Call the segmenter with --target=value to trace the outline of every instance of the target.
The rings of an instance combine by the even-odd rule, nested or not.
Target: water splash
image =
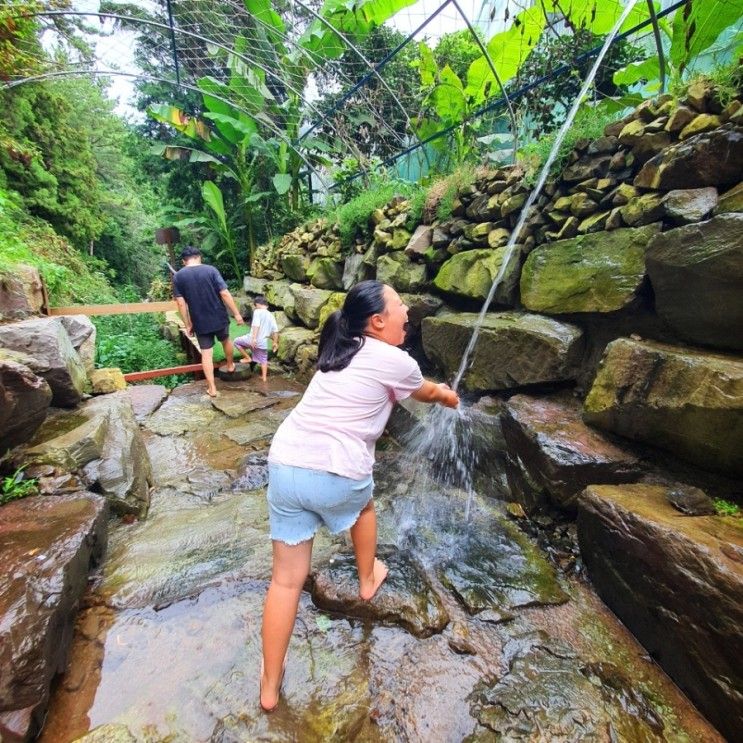
[[[465,523],[469,522],[474,493],[473,476],[476,454],[473,444],[471,417],[463,403],[457,411],[437,406],[428,411],[427,415],[418,422],[405,440],[423,483],[432,477],[444,484],[460,487],[468,493],[464,516]],[[468,367],[468,363],[478,339],[484,319],[501,281],[514,256],[516,244],[532,208],[546,182],[551,167],[557,156],[560,147],[593,80],[613,40],[638,0],[629,0],[623,11],[608,35],[582,87],[557,134],[552,148],[505,247],[504,257],[488,293],[452,384],[452,389],[457,390]]]
[[[457,390],[468,365],[469,358],[477,342],[485,316],[493,300],[496,291],[511,261],[516,247],[516,243],[530,213],[531,209],[542,190],[549,174],[550,169],[557,156],[560,147],[576,115],[580,105],[595,77],[599,67],[616,35],[638,0],[630,0],[608,35],[598,55],[562,125],[556,136],[553,146],[543,166],[536,184],[521,211],[518,222],[513,230],[505,247],[504,256],[479,315],[471,337],[462,358],[459,369],[452,384],[453,389]]]

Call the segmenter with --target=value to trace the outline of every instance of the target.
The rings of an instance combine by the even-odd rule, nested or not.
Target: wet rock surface
[[[619,310],[634,300],[645,276],[645,251],[648,241],[660,229],[656,224],[634,229],[623,229],[580,236],[567,240],[560,240],[537,248],[530,253],[525,262],[520,281],[521,299],[526,309],[551,314],[594,312],[606,313]]]
[[[464,537],[453,558],[438,566],[438,575],[444,585],[451,589],[470,615],[485,610],[491,610],[503,615],[516,608],[565,603],[569,597],[561,588],[554,570],[517,529],[502,521],[494,525],[490,534]]]
[[[86,371],[82,361],[74,347],[61,319],[52,317],[31,319],[0,326],[0,347],[28,354],[35,359],[33,371],[43,377],[49,385],[53,394],[53,404],[64,407],[73,406],[81,400],[87,381]]]
[[[674,229],[655,237],[650,243],[647,253],[647,268],[654,291],[657,311],[682,338],[695,343],[733,350],[743,350],[743,300],[743,214],[724,214],[704,222]]]
[[[326,568],[314,574],[311,594],[314,603],[321,609],[340,612],[352,616],[399,624],[418,637],[426,637],[441,632],[448,623],[449,617],[439,597],[432,589],[422,569],[410,554],[383,547],[377,553],[390,570],[388,577],[371,601],[363,601],[358,594],[358,577],[354,555],[339,555],[332,557]]]
[[[733,475],[743,473],[743,448],[738,444],[743,438],[743,361],[736,357],[658,343],[621,338],[608,345],[592,387],[584,403],[584,418],[590,425],[665,449],[680,457],[685,457],[703,468]]]
[[[538,398],[525,395],[516,395],[507,402],[502,425],[510,457],[523,471],[512,476],[512,493],[521,495],[527,505],[539,499],[540,493],[545,492],[553,503],[563,508],[574,509],[578,495],[589,484],[630,482],[639,478],[642,471],[637,457],[606,439],[602,434],[586,425],[581,418],[581,408],[579,402],[571,396],[561,395],[548,398]],[[537,492],[520,492],[520,483],[532,483]]]
[[[668,503],[668,487],[647,485],[589,486],[580,501],[578,534],[586,565],[597,591],[676,682],[729,739],[735,740],[743,726],[743,676],[738,658],[743,650],[739,628],[743,620],[743,563],[730,558],[731,551],[743,547],[743,528],[716,516],[683,517]]]
[[[42,742],[65,743],[99,726],[110,725],[139,742],[168,739],[242,742],[247,740],[366,741],[460,741],[474,735],[494,736],[479,720],[474,691],[507,672],[503,649],[512,635],[545,630],[552,641],[570,643],[580,659],[631,668],[634,680],[650,689],[670,739],[717,741],[716,734],[685,703],[673,686],[640,656],[641,650],[582,584],[559,577],[527,538],[515,531],[492,500],[435,484],[420,462],[410,462],[391,442],[380,442],[375,495],[381,543],[391,545],[387,558],[392,570],[379,598],[404,578],[417,585],[414,592],[399,588],[396,610],[424,590],[435,611],[423,610],[422,616],[449,616],[449,624],[427,637],[417,636],[393,620],[358,617],[354,561],[330,562],[340,554],[350,556],[348,539],[319,530],[314,543],[313,572],[324,577],[343,567],[341,587],[338,607],[328,612],[317,607],[306,593],[302,594],[279,710],[268,717],[257,708],[261,612],[270,569],[267,511],[263,488],[267,439],[255,442],[256,451],[235,443],[229,432],[253,425],[274,429],[297,400],[297,386],[270,375],[266,392],[280,402],[232,419],[203,399],[203,382],[183,386],[168,397],[167,428],[201,405],[208,413],[209,425],[172,427],[177,433],[162,433],[166,420],[159,410],[144,419],[143,430],[156,481],[148,521],[115,525],[102,583],[90,596],[78,622],[72,660],[58,687]],[[439,568],[479,556],[499,541],[508,542],[507,563],[467,577],[471,593],[496,576],[509,583],[490,607],[471,616],[454,591],[439,581]],[[259,380],[217,385],[221,390],[243,385],[247,397],[260,391]],[[535,596],[564,602],[526,606]],[[528,587],[510,588],[514,572]]]
[[[0,349],[0,432],[0,453],[4,453],[7,449],[29,440],[45,419],[52,397],[51,389],[45,380],[33,372],[24,362],[27,357],[23,354]]]
[[[106,548],[106,503],[100,496],[83,492],[70,495],[51,497],[36,496],[4,505],[0,509],[0,556],[3,566],[0,582],[0,666],[3,670],[0,679],[0,739],[5,740],[26,740],[40,730],[49,698],[49,687],[53,677],[64,669],[73,634],[73,623],[87,585],[89,568],[101,560]]]
[[[575,326],[553,320],[544,316],[513,312],[490,313],[485,317],[478,343],[472,355],[470,365],[462,381],[468,390],[479,391],[509,389],[532,384],[558,382],[572,379],[577,372],[583,349],[582,331]],[[478,316],[473,313],[440,314],[439,316],[424,319],[422,327],[423,344],[427,356],[443,369],[448,378],[458,370],[462,356],[473,331]]]
[[[105,495],[115,513],[128,513],[142,516],[146,514],[149,504],[149,486],[152,476],[150,463],[141,432],[135,420],[129,397],[125,390],[91,399],[73,411],[59,411],[49,418],[19,455],[25,463],[48,464],[77,475],[90,487]]]
[[[496,734],[498,740],[598,740],[665,741],[663,721],[644,692],[612,662],[592,663],[582,660],[571,647],[549,637],[545,631],[513,636],[503,648],[508,670],[493,684],[484,683],[475,693],[477,700],[477,718],[484,727]],[[472,740],[486,740],[487,736],[479,735]]]

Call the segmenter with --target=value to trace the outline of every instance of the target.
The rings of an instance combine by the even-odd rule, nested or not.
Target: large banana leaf
[[[586,29],[597,35],[607,34],[615,24],[625,8],[627,0],[567,0],[545,0],[545,10],[564,13],[571,24],[576,28]],[[649,11],[645,0],[639,0],[623,23],[619,31],[631,28],[648,18]]]
[[[178,131],[192,139],[200,139],[206,142],[210,141],[210,133],[208,128],[204,122],[194,117],[190,117],[177,107],[169,104],[153,104],[148,107],[147,111],[150,116],[156,120],[172,126]]]
[[[536,45],[545,25],[545,16],[541,7],[535,6],[523,11],[516,15],[512,24],[507,30],[492,36],[487,45],[488,52],[500,79],[504,84],[513,77]],[[466,95],[478,106],[492,94],[496,81],[487,59],[483,55],[470,65],[467,75]]]
[[[673,26],[673,35],[670,53],[671,62],[681,71],[696,57],[706,50],[715,42],[722,32],[735,24],[740,31],[743,20],[743,0],[688,0],[687,4],[675,14]]]
[[[202,186],[202,196],[206,204],[211,208],[215,215],[223,232],[227,233],[227,221],[222,194],[218,187],[211,181],[205,181]]]
[[[325,0],[319,14],[334,28],[353,39],[365,36],[376,26],[381,25],[400,10],[413,4],[418,0]],[[345,50],[345,45],[340,36],[319,20],[315,20],[308,27],[298,42],[303,48],[324,59],[333,59],[342,55]]]
[[[215,157],[203,151],[192,148],[160,144],[153,144],[149,151],[154,155],[163,157],[169,160],[176,160],[190,162],[207,162],[222,166],[225,164],[222,161]]]

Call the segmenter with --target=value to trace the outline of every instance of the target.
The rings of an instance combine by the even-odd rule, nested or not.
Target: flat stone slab
[[[213,407],[231,418],[240,418],[254,411],[264,409],[275,405],[281,400],[277,397],[271,397],[255,392],[250,392],[243,390],[221,390],[216,398],[211,398],[210,401]]]
[[[131,385],[127,387],[127,394],[131,402],[134,415],[137,421],[141,423],[158,408],[168,396],[168,389],[161,385],[153,384],[148,385]]]
[[[579,740],[665,741],[663,721],[653,707],[653,703],[624,671],[611,662],[589,662],[580,657],[566,644],[551,638],[543,630],[514,636],[504,646],[504,660],[508,670],[493,683],[481,683],[475,693],[480,703],[477,709],[477,720],[496,735],[496,740],[573,741]]]
[[[590,425],[667,450],[704,468],[731,475],[743,473],[743,367],[743,361],[739,357],[716,354],[654,342],[619,338],[607,346],[591,389],[584,402],[584,418]]]
[[[487,534],[464,534],[452,558],[439,566],[437,572],[442,583],[451,590],[471,615],[489,609],[501,616],[510,614],[513,609],[524,607],[562,604],[568,601],[568,596],[559,585],[555,572],[535,546],[528,541],[521,532],[502,520]]]
[[[52,497],[36,496],[11,502],[0,507],[0,558],[4,567],[0,574],[0,738],[25,740],[35,736],[42,724],[49,697],[49,686],[54,676],[64,670],[73,630],[74,620],[87,585],[90,566],[101,561],[106,548],[107,534],[107,505],[103,497],[90,493],[81,493]]]
[[[589,484],[618,483],[635,481],[642,473],[637,457],[609,441],[602,434],[586,425],[582,420],[580,403],[571,396],[562,395],[546,398],[516,395],[506,402],[502,425],[510,457],[518,461],[527,476],[519,481],[527,481],[541,490],[557,505],[563,508],[574,509],[579,493]],[[530,494],[527,500],[531,501],[535,497]]]
[[[385,623],[399,624],[417,637],[428,637],[442,631],[449,622],[449,616],[441,600],[432,588],[423,570],[409,553],[391,548],[380,548],[377,555],[388,565],[389,573],[387,578],[371,601],[364,601],[358,596],[359,585],[354,555],[341,554],[334,556],[327,565],[313,575],[312,600],[321,609]]]
[[[595,589],[670,676],[730,741],[738,738],[743,726],[743,636],[740,629],[743,624],[743,526],[740,521],[716,516],[683,517],[669,502],[671,487],[635,484],[631,485],[598,485],[587,487],[579,503],[578,534],[581,550]]]

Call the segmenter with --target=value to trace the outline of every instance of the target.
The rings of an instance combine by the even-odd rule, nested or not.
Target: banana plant
[[[665,45],[668,52],[665,56],[672,85],[681,84],[687,73],[693,69],[697,60],[706,53],[726,51],[734,59],[743,53],[743,0],[690,0],[685,6],[677,11],[670,22],[663,20],[658,23],[659,29],[665,36]],[[613,80],[618,85],[635,85],[642,82],[640,93],[645,96],[655,95],[661,87],[661,73],[659,56],[653,53],[644,60],[630,64],[614,73]]]

